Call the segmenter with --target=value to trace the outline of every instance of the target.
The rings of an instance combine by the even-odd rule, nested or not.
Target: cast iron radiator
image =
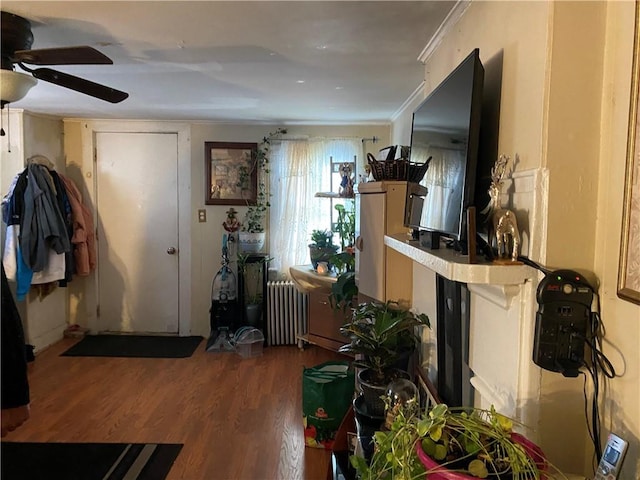
[[[295,345],[297,342],[297,336],[302,334],[306,331],[307,321],[307,315],[308,295],[300,293],[291,281],[269,281],[267,284],[267,339],[268,345]]]

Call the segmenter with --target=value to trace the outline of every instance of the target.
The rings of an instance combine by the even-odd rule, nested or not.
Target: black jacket
[[[27,373],[27,365],[25,341],[22,322],[4,270],[2,265],[1,304],[1,315],[0,319],[1,327],[1,409],[14,408],[29,404],[30,400]]]

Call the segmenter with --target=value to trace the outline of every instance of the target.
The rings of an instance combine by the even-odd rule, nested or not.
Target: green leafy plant
[[[336,251],[339,247],[333,244],[333,232],[329,230],[324,230],[314,229],[311,234],[311,242],[310,246],[312,245],[318,248],[330,248]]]
[[[410,400],[397,411],[389,430],[376,432],[374,453],[369,464],[362,458],[354,456],[349,459],[363,480],[392,479],[406,480],[424,478],[430,474],[444,471],[461,473],[472,477],[520,480],[537,480],[549,467],[540,450],[521,436],[512,432],[513,420],[496,412],[492,406],[490,410],[475,408],[451,408],[441,403],[422,413],[414,400]]]
[[[350,456],[350,462],[357,472],[360,479],[365,480],[380,480],[384,479],[403,480],[425,479],[426,470],[420,461],[415,450],[415,446],[419,439],[417,427],[419,408],[416,399],[411,399],[395,412],[395,416],[389,431],[379,431],[374,434],[375,449],[369,464],[360,456]],[[389,399],[385,399],[388,406]]]
[[[308,245],[309,247],[310,258],[314,269],[317,269],[318,263],[321,262],[327,262],[329,268],[332,268],[332,259],[339,247],[333,243],[333,233],[329,230],[324,230],[314,229],[311,234],[311,243]]]
[[[238,270],[242,275],[244,286],[244,294],[245,304],[257,304],[261,303],[263,299],[262,282],[263,270],[273,258],[265,256],[256,262],[248,262],[250,254],[238,252],[237,261]]]
[[[351,272],[352,273],[355,269],[355,256],[347,251],[343,251],[332,256],[331,259],[332,264],[336,267],[337,271],[343,273]]]
[[[373,377],[385,385],[389,383],[386,379],[386,370],[396,364],[403,354],[414,351],[421,339],[415,334],[415,327],[422,326],[430,327],[430,322],[427,314],[416,314],[407,309],[403,308],[396,302],[389,301],[385,303],[373,302],[361,303],[354,309],[351,321],[342,326],[340,330],[341,334],[350,339],[350,343],[344,345],[339,348],[339,352],[361,356],[358,360],[354,361],[354,365],[358,367],[373,370]]]
[[[244,166],[239,168],[239,173],[238,186],[245,191],[249,185],[249,181],[255,169],[259,171],[255,205],[249,205],[243,221],[241,230],[245,232],[254,233],[261,233],[265,231],[265,221],[269,206],[270,208],[268,185],[270,169],[269,168],[269,157],[271,141],[275,138],[287,133],[287,129],[279,128],[264,137],[256,150],[253,160],[249,167]]]
[[[357,301],[358,288],[355,281],[355,250],[354,246],[355,242],[355,210],[353,201],[349,201],[347,205],[338,204],[334,207],[338,212],[338,220],[335,227],[340,239],[341,252],[332,257],[331,262],[339,273],[335,283],[331,284],[331,292],[329,296],[330,304],[334,310],[342,310],[345,314],[349,308],[354,308]]]
[[[353,201],[349,201],[347,205],[338,204],[334,207],[338,213],[338,219],[336,223],[335,229],[340,238],[340,242],[341,252],[347,252],[347,248],[352,248],[355,243],[355,210]]]
[[[331,305],[334,310],[342,310],[343,314],[347,312],[349,308],[353,309],[356,305],[357,301],[358,288],[356,284],[354,271],[347,271],[338,275],[336,282],[331,285],[331,291],[329,295],[329,300]]]

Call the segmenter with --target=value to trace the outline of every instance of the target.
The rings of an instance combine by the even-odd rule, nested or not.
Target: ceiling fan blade
[[[69,65],[92,64],[114,64],[111,59],[99,51],[92,47],[86,46],[76,46],[72,47],[51,48],[31,50],[19,50],[15,51],[13,57],[14,61],[24,63],[35,65]]]
[[[35,78],[55,84],[97,98],[113,103],[118,103],[128,98],[129,94],[85,79],[47,68],[38,68],[40,69],[29,70]]]

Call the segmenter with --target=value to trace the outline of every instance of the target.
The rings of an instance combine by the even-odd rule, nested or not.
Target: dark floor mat
[[[181,449],[182,444],[134,444],[112,443],[59,443],[1,442],[0,453],[2,457],[1,470],[3,480],[49,480],[53,479],[112,480],[122,480],[126,478],[134,478],[138,480],[160,480],[165,479]]]
[[[60,355],[65,356],[90,356],[113,357],[135,357],[158,358],[179,358],[190,357],[204,338],[200,336],[180,337],[174,336],[109,335],[91,335],[85,337],[79,342]]]

